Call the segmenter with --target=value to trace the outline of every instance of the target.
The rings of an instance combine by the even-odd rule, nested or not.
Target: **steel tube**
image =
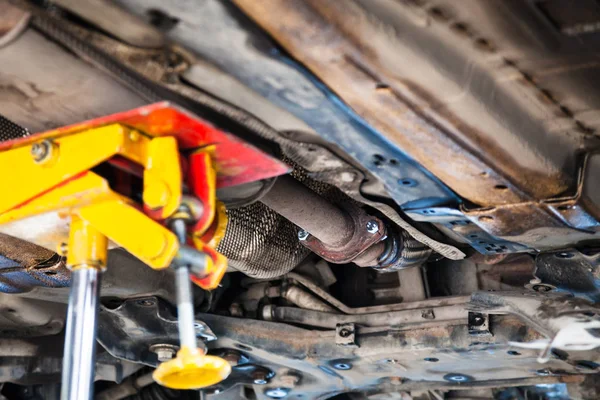
[[[296,286],[288,286],[281,294],[282,297],[290,302],[303,309],[326,312],[336,312],[335,308],[334,308],[312,294]]]
[[[404,303],[354,308],[349,307],[341,302],[318,286],[309,279],[297,273],[287,273],[286,278],[290,279],[302,285],[312,293],[324,300],[345,314],[353,315],[360,314],[369,314],[382,313],[392,311],[401,311],[435,307],[466,304],[470,301],[470,296],[459,296],[432,298],[420,301],[402,302]]]
[[[325,244],[336,245],[346,243],[352,236],[354,227],[351,217],[344,211],[290,177],[284,176],[278,178],[269,192],[262,197],[261,202],[282,216],[311,234]]]
[[[186,347],[190,349],[196,349],[197,345],[194,310],[193,303],[192,284],[189,275],[189,268],[185,266],[176,267],[175,276],[176,280],[177,296],[178,328],[180,339],[181,348]]]
[[[96,349],[96,335],[100,278],[101,272],[95,268],[82,266],[72,271],[72,283],[68,306],[62,376],[61,400],[83,400],[92,398]]]
[[[186,261],[192,261],[197,252],[190,255],[184,246],[186,239],[186,225],[183,219],[178,218],[171,221],[171,229],[177,236],[182,245],[177,257],[179,259],[171,265],[175,270],[175,281],[178,317],[178,329],[180,340],[180,348],[186,347],[191,350],[196,350],[197,346],[197,342],[195,326],[195,317],[194,313],[192,285],[190,278],[190,266],[186,264]],[[204,263],[205,264],[205,256],[202,254]]]
[[[346,315],[334,313],[315,311],[289,307],[279,307],[269,306],[267,309],[269,315],[264,315],[266,319],[283,322],[300,324],[305,326],[335,329],[338,324],[349,323],[354,323],[362,326],[371,327],[380,327],[399,326],[429,322],[434,321],[438,323],[450,321],[463,321],[466,325],[468,317],[468,312],[464,305],[456,305],[452,306],[443,306],[432,308],[419,309],[400,311],[394,311],[370,314],[366,314]],[[433,311],[433,314],[426,312]],[[429,316],[433,315],[433,319]]]

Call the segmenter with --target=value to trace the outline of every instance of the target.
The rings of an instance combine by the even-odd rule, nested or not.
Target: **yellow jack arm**
[[[120,155],[144,167],[144,207],[160,220],[166,218],[176,210],[181,200],[181,174],[176,140],[171,136],[152,138],[118,124],[114,124],[59,137],[46,139],[42,142],[27,142],[20,146],[0,152],[0,167],[15,172],[7,175],[3,184],[14,189],[0,199],[0,225],[54,211],[64,218],[71,218],[73,224],[83,221],[118,245],[123,247],[154,269],[167,268],[179,249],[179,245],[174,234],[139,210],[127,199],[111,190],[106,180],[89,170],[116,155]],[[58,243],[48,243],[44,241],[40,245],[55,249]],[[56,235],[50,234],[47,239],[57,241]],[[46,151],[40,154],[39,147],[45,147]]]

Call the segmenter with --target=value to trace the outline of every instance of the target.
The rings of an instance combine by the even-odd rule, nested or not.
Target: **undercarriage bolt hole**
[[[333,367],[338,370],[349,370],[352,368],[351,364],[347,363],[337,363],[333,364]]]

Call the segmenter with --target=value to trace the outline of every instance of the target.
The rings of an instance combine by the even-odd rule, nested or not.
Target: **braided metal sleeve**
[[[229,219],[225,236],[216,249],[228,258],[230,266],[253,278],[262,279],[272,279],[290,272],[311,252],[297,240],[297,227],[261,203],[257,202],[245,207],[227,210]]]
[[[430,248],[418,241],[414,239],[411,235],[404,231],[398,233],[394,233],[386,242],[386,247],[383,253],[379,259],[379,265],[372,267],[381,272],[392,272],[421,265],[427,261],[432,252]]]

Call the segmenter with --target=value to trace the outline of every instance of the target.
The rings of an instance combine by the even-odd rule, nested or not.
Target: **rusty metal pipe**
[[[352,219],[347,213],[298,182],[290,176],[283,176],[278,178],[271,189],[261,200],[264,204],[318,239],[325,244],[333,246],[347,243],[352,236],[354,229]]]
[[[282,291],[281,296],[293,304],[301,308],[309,310],[327,312],[336,312],[335,308],[327,304],[323,301],[310,293],[305,291],[297,286],[289,286],[284,290]]]
[[[468,316],[468,312],[464,305],[441,306],[433,308],[429,308],[415,309],[368,314],[346,315],[342,314],[301,309],[297,308],[268,305],[263,308],[262,315],[265,320],[299,324],[307,326],[331,329],[335,329],[338,324],[349,323],[354,323],[362,326],[375,327],[402,326],[427,322],[431,322],[432,318],[438,323],[456,321],[466,324]]]
[[[341,302],[337,299],[314,283],[311,279],[297,273],[292,272],[287,274],[285,277],[301,285],[315,295],[334,307],[342,313],[351,315],[362,314],[368,314],[381,313],[393,311],[401,311],[436,307],[444,305],[448,306],[455,305],[465,304],[469,302],[470,296],[458,296],[434,298],[420,301],[402,302],[404,303],[354,308],[349,307]]]

